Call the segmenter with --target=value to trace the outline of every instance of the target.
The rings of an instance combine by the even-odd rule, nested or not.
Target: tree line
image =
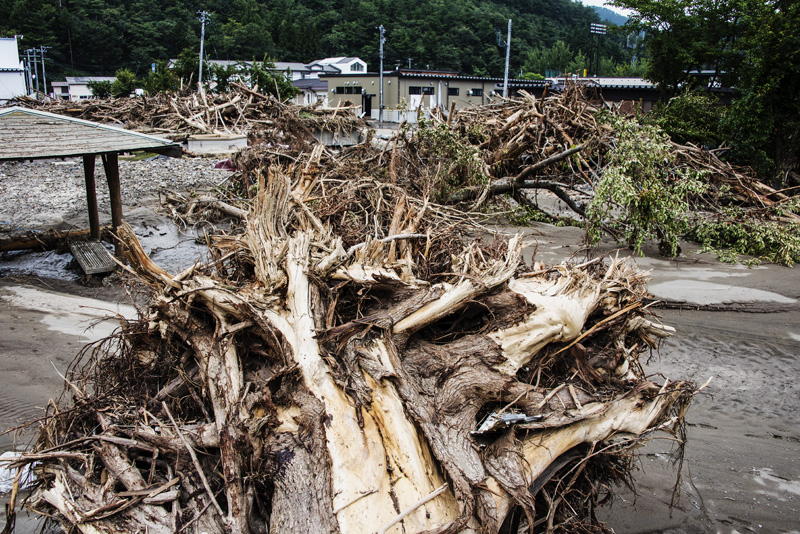
[[[726,157],[736,163],[750,165],[777,188],[800,185],[800,51],[800,3],[793,0],[614,0],[614,4],[634,11],[626,26],[629,31],[644,31],[648,60],[645,64],[644,75],[659,85],[666,103],[649,119],[657,122],[677,141],[728,149]],[[729,88],[731,104],[725,108],[719,106],[710,91],[715,87]]]
[[[199,52],[200,25],[196,13],[202,9],[212,14],[206,29],[206,54],[212,59],[297,61],[306,62],[325,57],[358,56],[366,60],[371,71],[378,70],[378,24],[386,26],[385,67],[399,65],[460,71],[464,75],[503,76],[505,52],[496,39],[499,28],[504,38],[508,19],[512,19],[511,72],[515,75],[529,73],[544,75],[530,70],[539,66],[529,58],[558,44],[576,56],[590,57],[594,43],[588,27],[600,19],[592,9],[570,0],[355,0],[216,0],[210,1],[162,0],[0,0],[0,12],[9,14],[0,23],[0,35],[25,34],[21,48],[48,46],[48,74],[59,76],[81,74],[108,75],[124,68],[143,78],[154,62],[176,58],[182,52]],[[599,43],[609,71],[630,61],[631,51],[625,48],[624,35],[610,34]]]

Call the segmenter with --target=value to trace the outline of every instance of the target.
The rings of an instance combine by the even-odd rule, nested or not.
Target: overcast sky
[[[580,0],[583,4],[593,6],[598,6],[607,8],[612,10],[623,15],[628,16],[631,11],[609,5],[605,5],[607,0]]]

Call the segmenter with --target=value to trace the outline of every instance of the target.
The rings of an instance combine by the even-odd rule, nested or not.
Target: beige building
[[[439,71],[400,69],[384,73],[383,81],[384,119],[390,122],[398,122],[402,120],[416,121],[416,109],[421,108],[432,108],[441,107],[447,109],[454,103],[457,108],[488,103],[492,97],[501,96],[503,92],[503,79],[463,76],[451,71]],[[344,73],[336,75],[324,75],[320,77],[328,82],[328,102],[330,106],[337,106],[346,101],[362,106],[365,116],[378,119],[380,78],[378,73]],[[521,88],[540,96],[546,85],[545,81],[509,80],[509,87],[513,94]]]

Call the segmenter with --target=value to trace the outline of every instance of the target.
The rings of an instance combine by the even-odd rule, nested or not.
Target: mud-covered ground
[[[657,312],[678,331],[649,362],[647,370],[673,380],[689,378],[700,384],[713,377],[704,394],[697,396],[687,415],[688,442],[679,485],[678,505],[670,511],[669,506],[678,471],[668,455],[674,443],[666,439],[656,440],[644,447],[640,470],[636,474],[638,496],[624,490],[602,518],[619,533],[679,533],[732,532],[800,533],[800,313],[800,270],[769,265],[753,268],[721,264],[709,255],[695,253],[691,245],[683,244],[684,255],[675,261],[662,260],[654,252],[637,260],[643,268],[652,270],[651,292],[668,306]],[[86,342],[104,336],[116,325],[114,318],[88,329],[98,317],[135,315],[129,296],[111,279],[85,281],[67,253],[16,253],[0,255],[0,427],[8,427],[37,415],[50,399],[58,396],[62,388],[60,374]],[[159,188],[205,188],[222,182],[228,173],[213,170],[213,160],[200,160],[121,163],[126,215],[156,262],[175,272],[203,255],[192,234],[182,232],[155,211],[154,195]],[[0,215],[6,227],[86,226],[81,165],[31,163],[0,165]],[[522,231],[540,261],[551,263],[573,255],[583,258],[580,229],[539,225],[525,229],[499,227],[502,232]],[[0,436],[0,452],[25,446],[25,437]],[[31,532],[36,523],[19,518],[17,532]],[[108,202],[100,197],[101,211]],[[38,183],[50,179],[49,188]]]

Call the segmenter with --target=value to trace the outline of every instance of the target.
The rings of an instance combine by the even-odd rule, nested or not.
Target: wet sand
[[[601,517],[619,533],[740,533],[749,532],[800,533],[800,357],[800,270],[768,265],[753,269],[720,264],[710,255],[698,255],[687,245],[687,255],[670,263],[653,255],[636,260],[652,272],[654,296],[667,302],[668,309],[657,310],[665,323],[677,327],[678,334],[665,342],[660,353],[654,354],[646,368],[649,373],[659,373],[670,380],[691,379],[700,384],[713,377],[705,392],[694,400],[687,414],[688,445],[682,470],[679,504],[670,511],[669,504],[678,471],[668,458],[673,442],[661,438],[645,446],[637,479],[638,496],[622,491],[611,508],[603,510]],[[108,331],[84,331],[93,316],[119,312],[114,305],[127,297],[116,288],[82,286],[73,280],[61,281],[0,275],[0,377],[0,428],[37,415],[50,398],[57,398],[63,385],[53,365],[62,373],[87,340]],[[549,263],[576,254],[581,258],[580,230],[542,225],[523,230],[529,242],[538,244],[537,260]],[[0,437],[0,452],[25,443],[8,435]],[[32,523],[21,520],[16,532],[31,532]],[[79,300],[77,296],[96,298],[101,302]]]

